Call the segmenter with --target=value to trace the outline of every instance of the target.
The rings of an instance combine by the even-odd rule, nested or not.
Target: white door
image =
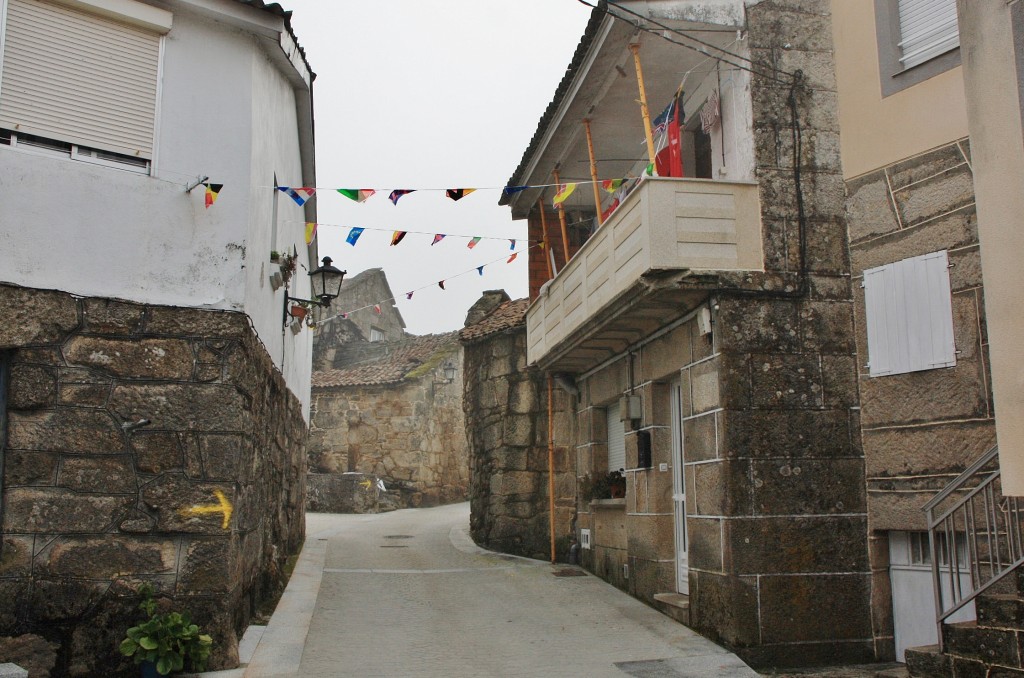
[[[671,397],[672,425],[672,458],[671,462],[673,482],[673,506],[674,510],[677,592],[684,594],[689,594],[688,577],[688,539],[686,523],[684,447],[683,442],[681,381],[677,380],[670,385]]]

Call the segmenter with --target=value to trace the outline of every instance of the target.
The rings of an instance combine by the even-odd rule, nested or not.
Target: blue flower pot
[[[142,678],[164,678],[158,673],[155,662],[145,661],[140,664]]]

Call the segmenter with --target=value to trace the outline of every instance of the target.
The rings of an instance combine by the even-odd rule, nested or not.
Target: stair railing
[[[1023,515],[1017,497],[1002,497],[997,447],[993,447],[970,466],[925,506],[928,525],[939,647],[943,648],[943,622],[1024,563],[1024,541],[1021,529]]]

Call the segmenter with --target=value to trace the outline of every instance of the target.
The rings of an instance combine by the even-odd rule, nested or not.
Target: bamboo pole
[[[585,129],[590,165],[590,169],[597,216],[597,221],[599,226],[603,224],[603,217],[601,207],[601,202],[600,189],[598,183],[597,165],[594,150],[590,123],[590,119],[583,119]]]
[[[633,55],[638,82],[641,110],[643,120],[649,159],[649,163],[655,163],[656,157],[650,116],[647,101],[644,81],[641,63],[639,56],[640,43],[631,43],[629,47]]]
[[[557,207],[559,216],[563,246],[564,264],[567,264],[570,258],[569,245],[569,241],[566,221],[564,207],[560,202]],[[556,192],[560,186],[559,170],[555,169],[553,173],[554,180],[556,184]]]
[[[554,475],[554,434],[553,411],[553,381],[551,373],[547,373],[548,404],[548,479],[549,513],[550,556],[552,564],[556,562],[555,515],[555,503],[554,492],[555,488]]]
[[[554,276],[550,251],[550,244],[546,222],[545,210],[544,205],[543,198],[538,198],[538,205],[543,234],[542,240],[545,251],[545,256],[548,275],[550,281]]]

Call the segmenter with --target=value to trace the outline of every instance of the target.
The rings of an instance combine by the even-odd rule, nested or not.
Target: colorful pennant
[[[280,186],[277,189],[292,198],[299,207],[303,206],[315,194],[316,190],[315,188],[307,187],[298,187],[296,188]]]
[[[350,231],[345,241],[354,247],[359,238],[365,229],[360,227],[353,227]]]
[[[531,187],[527,185],[523,185],[521,186],[507,186],[503,188],[503,193],[506,195],[514,195]]]
[[[377,304],[375,305],[374,306],[374,310],[377,315],[381,315],[382,313],[381,305]]]
[[[480,276],[483,276],[483,272],[484,266],[482,265],[476,268],[477,271]]]
[[[223,184],[215,184],[204,182],[202,185],[206,187],[205,196],[205,208],[208,208],[213,205],[219,195],[220,190],[223,188]]]
[[[576,183],[569,183],[558,186],[556,193],[553,199],[553,205],[557,207],[567,199],[575,190],[578,184]]]
[[[448,198],[452,199],[453,201],[457,201],[475,191],[476,189],[471,188],[467,189],[450,189],[446,190],[446,194]]]
[[[408,233],[405,231],[394,231],[391,242],[391,246],[395,246],[399,244],[405,237]]]
[[[305,241],[307,245],[310,245],[316,236],[317,228],[317,223],[313,222],[307,222],[305,226]]]
[[[415,191],[415,189],[395,189],[389,194],[389,199],[392,203],[397,206],[399,199],[404,196]]]
[[[511,263],[517,258],[518,254],[519,253],[514,252],[507,260],[506,263]]]
[[[510,250],[513,250],[514,252],[516,245],[516,240],[514,239],[510,239]]]
[[[375,194],[376,191],[372,189],[337,189],[338,193],[359,203],[363,202],[370,197]]]
[[[411,300],[413,297],[414,292],[412,291],[408,292],[407,291],[406,296],[407,300]]]
[[[473,249],[481,240],[483,238],[479,237],[473,237],[469,243],[468,242],[467,246],[469,249]]]
[[[442,280],[438,282],[438,286],[439,286],[441,290],[445,290],[445,282],[446,281]]]
[[[435,234],[433,241],[431,244],[431,246],[435,245],[443,240],[446,236],[445,234]]]
[[[615,193],[623,184],[625,180],[623,179],[616,179],[612,180],[605,180],[601,182],[602,188],[607,192],[611,193]]]

